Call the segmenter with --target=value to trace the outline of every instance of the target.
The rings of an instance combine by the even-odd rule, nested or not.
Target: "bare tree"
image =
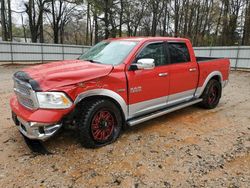
[[[179,13],[180,9],[180,0],[174,0],[174,13],[175,11],[174,16],[174,36],[177,37],[179,32],[178,30],[179,26],[179,15],[180,11]]]
[[[28,16],[28,20],[23,20],[23,23],[28,22],[28,28],[23,27],[24,35],[30,35],[33,42],[41,41],[40,42],[53,40],[54,43],[58,43],[71,42],[70,37],[74,38],[74,43],[80,43],[91,44],[110,37],[135,36],[156,36],[160,35],[165,36],[186,37],[192,40],[193,44],[197,46],[217,44],[218,45],[236,45],[240,41],[245,45],[250,44],[250,5],[249,0],[178,0],[25,0],[25,11]],[[0,0],[1,6],[1,22],[2,36],[3,40],[11,40],[12,37],[11,2],[6,0]]]
[[[11,6],[11,0],[9,0],[7,1],[8,5],[8,36],[10,41],[12,41],[12,21]]]
[[[87,18],[86,29],[86,44],[89,44],[89,25],[91,24],[90,21],[90,4],[91,3],[87,2],[87,16],[86,20]]]
[[[33,0],[29,0],[29,1],[25,3],[26,10],[27,16],[28,14],[28,19],[32,42],[36,42],[38,41],[38,37],[40,37],[40,42],[42,42],[44,41],[43,36],[43,16],[45,9],[45,4],[50,1],[48,0],[39,0],[35,1]]]
[[[0,2],[1,6],[1,17],[2,33],[2,40],[5,41],[12,41],[12,23],[11,6],[11,0],[8,0],[7,3],[7,10],[6,7],[5,0],[1,0]]]
[[[75,1],[55,0],[50,0],[49,6],[48,10],[46,14],[48,20],[52,28],[53,32],[53,39],[54,43],[63,43],[64,41],[64,33],[65,27],[72,19],[72,17],[77,18],[78,14],[79,16],[79,12],[78,12],[75,14],[76,9],[75,9],[79,2]]]
[[[120,0],[120,6],[119,21],[119,37],[123,36],[122,35],[122,31],[123,19],[124,5],[124,1],[122,0]]]

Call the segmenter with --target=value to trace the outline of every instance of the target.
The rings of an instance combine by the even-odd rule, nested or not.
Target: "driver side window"
[[[153,43],[148,45],[142,49],[142,50],[137,57],[137,59],[147,58],[151,58],[155,60],[155,66],[157,66],[166,65],[167,63],[166,49],[164,43],[162,42],[160,43]]]

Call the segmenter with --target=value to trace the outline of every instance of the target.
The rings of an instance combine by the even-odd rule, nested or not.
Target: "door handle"
[[[158,75],[161,77],[167,76],[169,74],[167,73],[159,73]]]
[[[198,69],[194,68],[190,68],[189,70],[190,72],[194,72]]]

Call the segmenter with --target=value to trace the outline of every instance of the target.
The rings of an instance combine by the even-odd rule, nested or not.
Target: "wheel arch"
[[[220,83],[222,87],[223,81],[223,77],[221,72],[219,71],[214,71],[210,73],[205,80],[202,86],[197,88],[195,95],[195,97],[199,98],[202,94],[206,87],[208,83],[211,79],[214,79],[220,82]]]
[[[104,99],[112,101],[119,109],[121,111],[122,117],[124,121],[127,119],[128,112],[128,108],[126,103],[122,97],[118,94],[115,92],[111,90],[105,89],[96,89],[88,91],[79,94],[75,100],[74,103],[76,105],[83,102],[92,100],[97,99]]]

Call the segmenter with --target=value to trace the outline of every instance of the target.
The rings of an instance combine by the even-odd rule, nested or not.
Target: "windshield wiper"
[[[101,62],[91,59],[87,59],[83,61],[88,61],[92,63],[94,63],[103,64]]]

